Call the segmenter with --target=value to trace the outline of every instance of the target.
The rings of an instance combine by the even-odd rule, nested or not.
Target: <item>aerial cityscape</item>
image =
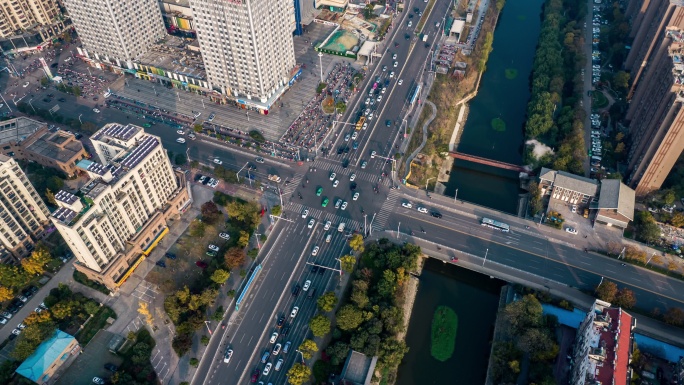
[[[0,384],[225,385],[383,384],[536,385],[684,385],[684,0],[0,0]]]

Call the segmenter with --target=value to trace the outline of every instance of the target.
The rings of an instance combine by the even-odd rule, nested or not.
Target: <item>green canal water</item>
[[[524,147],[524,127],[526,106],[530,96],[529,78],[532,70],[534,56],[541,26],[541,13],[543,0],[507,0],[494,33],[493,50],[490,54],[477,96],[469,103],[470,109],[457,151],[464,153],[518,165],[522,164],[522,155]],[[477,204],[516,214],[519,189],[518,173],[456,159],[445,194],[453,196],[458,188],[458,198]],[[485,38],[481,34],[479,39]]]
[[[406,338],[406,342],[410,349],[399,368],[397,385],[438,385],[484,385],[500,290],[504,282],[453,265],[430,259],[424,267]],[[453,357],[441,363],[431,356],[431,324],[434,312],[441,305],[447,306],[454,310],[458,317],[458,326]]]

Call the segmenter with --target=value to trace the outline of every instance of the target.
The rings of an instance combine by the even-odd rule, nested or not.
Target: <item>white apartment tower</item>
[[[101,61],[111,61],[118,59],[128,61],[146,52],[150,46],[166,35],[161,13],[157,0],[63,0],[66,7],[88,55],[93,55]]]
[[[48,25],[52,23],[60,13],[57,0],[0,0],[0,38],[4,38],[15,35],[18,30],[23,30],[31,28],[37,24],[44,25]]]
[[[34,248],[35,240],[42,237],[46,226],[50,224],[48,219],[49,211],[28,179],[15,160],[7,156],[0,154],[0,262],[7,263],[12,256],[16,260],[26,256]]]
[[[101,282],[113,290],[120,286],[135,268],[150,252],[168,231],[167,220],[181,212],[189,202],[183,174],[174,171],[159,137],[147,134],[139,126],[111,123],[106,125],[92,136],[91,140],[101,162],[82,160],[77,164],[92,178],[76,195],[62,190],[57,193],[55,198],[60,208],[51,214],[51,219],[77,258],[76,267],[91,278]]]
[[[213,88],[239,99],[256,100],[264,104],[277,95],[287,86],[296,63],[295,59],[292,32],[294,28],[294,4],[292,0],[190,0],[199,43],[208,79]]]

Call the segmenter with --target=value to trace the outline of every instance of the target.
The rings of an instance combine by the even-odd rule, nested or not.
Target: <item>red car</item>
[[[459,259],[456,257],[452,257],[451,260],[451,262],[458,262]]]
[[[197,266],[203,269],[208,267],[207,263],[204,262],[200,260],[199,259],[196,263],[196,267]]]
[[[258,369],[254,369],[251,376],[251,383],[256,383],[257,380],[259,375],[259,371]]]

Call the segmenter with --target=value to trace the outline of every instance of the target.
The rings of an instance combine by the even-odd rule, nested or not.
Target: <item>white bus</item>
[[[483,217],[481,221],[481,225],[484,226],[497,230],[499,230],[503,232],[509,232],[510,228],[508,224],[491,219],[484,217]]]

